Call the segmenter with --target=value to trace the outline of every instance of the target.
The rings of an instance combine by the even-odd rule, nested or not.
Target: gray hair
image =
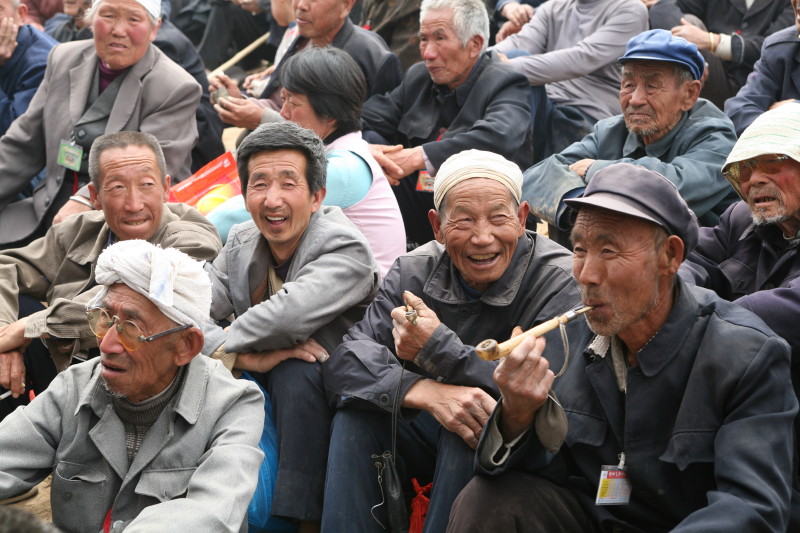
[[[293,150],[302,153],[306,160],[306,179],[312,195],[326,186],[326,180],[327,158],[323,141],[313,132],[288,121],[284,122],[266,123],[261,125],[244,139],[237,149],[237,165],[242,191],[245,196],[249,179],[249,160],[254,154],[282,150]]]
[[[658,62],[668,65],[672,68],[672,75],[679,86],[686,82],[694,81],[694,76],[689,68],[681,64],[674,62]],[[622,72],[623,75],[627,75],[634,70],[634,66],[637,60],[633,59],[628,61],[623,65]],[[639,60],[642,61],[649,61],[647,60]]]
[[[92,22],[96,13],[102,4],[104,0],[98,0],[100,1],[93,2],[91,7],[86,11],[82,21],[89,26]],[[146,8],[145,10],[147,17],[151,23],[151,27],[155,27],[160,19],[154,18]]]
[[[121,131],[100,136],[93,143],[89,155],[88,170],[91,182],[99,192],[101,177],[100,157],[104,151],[115,148],[125,148],[129,146],[140,146],[149,148],[154,154],[162,185],[165,185],[166,173],[166,163],[163,151],[156,137],[149,133],[134,131]]]
[[[483,38],[482,52],[486,51],[489,41],[489,16],[483,0],[423,0],[420,9],[420,21],[424,20],[429,10],[450,9],[453,14],[453,30],[464,48],[473,36],[478,35]]]

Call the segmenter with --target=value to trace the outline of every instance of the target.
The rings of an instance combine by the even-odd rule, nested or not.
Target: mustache
[[[782,200],[781,191],[775,186],[771,184],[762,184],[764,185],[752,186],[749,190],[747,196],[748,200],[754,200],[759,197],[763,197],[767,196],[772,197],[781,202]]]

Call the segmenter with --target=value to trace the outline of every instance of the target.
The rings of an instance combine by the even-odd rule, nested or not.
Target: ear
[[[684,251],[685,247],[683,242],[677,235],[670,235],[662,246],[663,249],[661,253],[661,265],[667,274],[672,275],[676,274],[683,260]]]
[[[326,195],[326,188],[324,187],[315,192],[312,196],[312,213],[313,213],[319,210]]]
[[[526,226],[527,218],[530,211],[529,205],[527,201],[523,201],[520,205],[518,211],[518,215],[519,227],[518,236],[520,237],[524,235]]]
[[[93,183],[90,182],[88,185],[88,189],[90,194],[90,200],[92,204],[96,210],[101,210],[102,208],[101,204],[99,200],[98,193]]]
[[[171,177],[168,175],[166,175],[163,182],[164,190],[163,200],[165,203],[169,201],[169,197],[171,181]]]
[[[694,80],[684,83],[682,90],[682,96],[681,107],[682,111],[689,111],[695,104],[700,94],[702,87],[702,83],[698,80]]]
[[[438,211],[431,209],[428,213],[429,222],[430,222],[435,238],[439,243],[444,244],[444,235],[442,231],[442,225],[440,217]]]
[[[17,8],[17,15],[22,24],[26,23],[24,22],[28,14],[28,9],[27,5],[21,2],[20,3],[20,4]]]
[[[469,52],[470,57],[474,59],[478,57],[481,53],[483,46],[484,40],[482,36],[478,35],[472,36],[467,44],[466,48]]]
[[[204,336],[200,329],[193,327],[183,332],[175,345],[174,363],[178,366],[183,366],[187,364],[199,353],[203,346],[204,342]]]
[[[152,42],[154,41],[161,26],[162,22],[163,21],[159,18],[156,23],[149,37],[149,41]]]

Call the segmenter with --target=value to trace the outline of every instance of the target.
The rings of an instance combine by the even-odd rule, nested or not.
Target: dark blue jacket
[[[4,134],[12,122],[26,111],[31,100],[43,78],[49,51],[58,43],[47,35],[29,25],[24,25],[19,28],[17,40],[18,44],[12,56],[4,65],[0,66],[0,137]]]
[[[800,98],[800,42],[797,29],[793,26],[773,34],[765,40],[761,55],[746,83],[735,96],[727,100],[724,107],[726,113],[734,124],[738,136],[760,115],[774,103],[783,100]]]

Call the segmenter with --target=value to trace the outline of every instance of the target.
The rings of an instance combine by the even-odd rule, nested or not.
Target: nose
[[[647,95],[645,87],[643,84],[637,84],[634,89],[630,94],[629,104],[635,106],[640,106],[646,104],[647,100]]]
[[[118,331],[117,332],[116,324],[109,329],[104,337],[100,341],[98,346],[103,353],[110,354],[122,353],[125,349],[123,345],[121,344]]]
[[[422,43],[420,46],[421,57],[425,60],[428,61],[436,59],[437,55],[435,45],[428,43]]]
[[[264,195],[264,204],[267,209],[276,209],[282,206],[283,200],[279,187],[269,186]]]
[[[586,253],[583,257],[573,259],[573,274],[575,278],[581,286],[586,287],[600,284],[602,280],[602,272],[600,260]]]
[[[137,187],[131,187],[127,190],[124,206],[125,210],[129,212],[140,212],[143,208],[143,196]]]
[[[307,11],[309,6],[309,0],[294,0],[293,2],[294,10],[297,11]]]
[[[288,107],[289,106],[288,101],[289,100],[284,100],[284,102],[281,108],[279,113],[282,118],[287,121],[288,121],[292,120],[290,118],[291,114]]]
[[[492,244],[494,237],[491,226],[487,220],[483,220],[475,223],[473,227],[473,232],[471,238],[471,243],[476,246],[480,246],[484,247]]]

